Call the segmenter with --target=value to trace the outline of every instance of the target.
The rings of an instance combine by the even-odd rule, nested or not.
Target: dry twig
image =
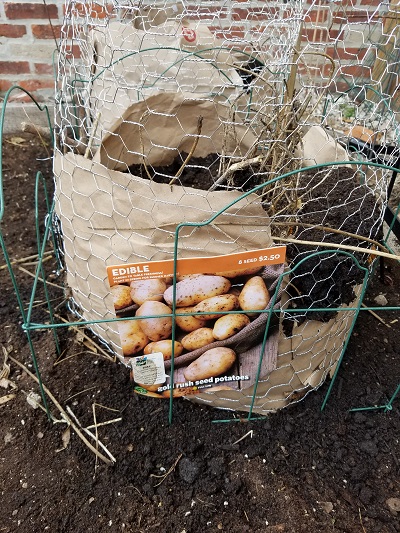
[[[60,412],[61,416],[63,417],[67,424],[71,426],[79,437],[93,453],[95,453],[101,460],[107,464],[111,464],[115,462],[115,458],[109,459],[99,452],[96,449],[87,439],[83,434],[79,427],[75,423],[62,407],[46,386],[42,384],[43,389],[47,395]],[[15,364],[21,368],[37,383],[39,383],[38,378],[26,368],[26,366],[21,363],[13,357],[9,355],[10,360],[12,360]],[[108,452],[109,456],[111,454]],[[67,406],[67,410],[69,409]]]
[[[34,255],[29,256],[13,260],[9,263],[12,265],[22,263],[26,263],[26,262],[31,260],[38,259],[39,255],[38,254],[34,254]],[[44,257],[42,261],[43,263],[46,258],[47,261],[47,256],[52,256],[50,255],[54,252],[50,251],[44,252]],[[2,270],[8,268],[8,264],[4,264],[0,266],[0,270]]]
[[[90,153],[91,149],[97,130],[99,122],[101,115],[100,111],[96,117],[96,118],[92,127],[92,129],[87,146],[84,154],[84,158],[88,158]]]
[[[372,310],[368,308],[368,307],[366,304],[362,303],[362,307],[366,309],[371,315],[384,325],[389,328],[391,328],[391,326],[384,321],[379,315]]]
[[[176,466],[181,458],[182,458],[183,454],[181,453],[178,457],[174,463],[170,468],[165,474],[161,475],[150,474],[150,477],[161,478],[162,478],[160,482],[155,485],[155,487],[157,487],[163,483],[164,481],[172,472],[176,467]]]
[[[314,241],[305,241],[296,239],[279,237],[274,236],[274,240],[284,242],[288,242],[296,244],[300,244],[312,246],[319,246],[328,248],[332,248],[342,250],[347,250],[360,253],[364,253],[368,254],[372,256],[379,256],[399,261],[400,260],[400,256],[376,250],[367,249],[362,247],[357,247],[348,245],[331,243],[322,242]]]
[[[175,176],[170,180],[169,184],[170,186],[180,177],[188,163],[192,157],[197,146],[199,139],[199,137],[201,133],[203,121],[203,117],[199,115],[197,126],[197,130],[195,139],[191,148],[185,160],[182,164]]]

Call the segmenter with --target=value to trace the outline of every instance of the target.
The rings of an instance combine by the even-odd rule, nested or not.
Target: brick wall
[[[46,6],[42,0],[5,0],[0,3],[0,95],[5,93],[11,86],[17,84],[34,94],[39,101],[47,102],[54,99],[54,78],[52,61],[56,44],[55,39],[59,38],[63,12],[64,0],[46,0]],[[20,101],[28,100],[23,93],[15,92],[12,98]]]
[[[3,0],[0,5],[0,96],[14,84],[18,84],[32,92],[39,101],[51,101],[54,97],[53,53],[56,47],[55,39],[59,38],[64,10],[64,0],[9,0]],[[312,9],[307,15],[303,30],[302,45],[307,49],[325,52],[332,56],[337,62],[337,77],[332,89],[344,90],[351,84],[370,78],[374,60],[375,48],[371,46],[370,41],[378,40],[382,27],[382,12],[388,9],[389,0],[383,3],[378,0],[304,0],[304,12],[312,5]],[[193,10],[198,9],[199,16],[206,17],[220,8],[218,23],[219,29],[237,38],[261,26],[258,14],[267,3],[270,9],[285,9],[285,3],[272,0],[232,0],[231,9],[227,9],[226,2],[209,1],[202,3],[201,11],[193,1]],[[314,78],[323,82],[330,78],[326,75],[327,61],[315,60],[314,67],[310,56],[307,61]],[[90,15],[104,17],[104,11],[98,6]],[[20,93],[16,98],[25,99]],[[98,0],[96,4],[103,4],[103,0]],[[393,71],[398,68],[394,61]],[[224,5],[223,12],[220,5]]]

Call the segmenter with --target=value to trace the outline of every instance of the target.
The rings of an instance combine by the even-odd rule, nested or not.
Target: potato
[[[239,296],[239,304],[241,309],[245,311],[260,310],[265,309],[267,305],[270,300],[270,295],[268,290],[265,284],[263,279],[259,276],[254,276],[247,281],[244,286]]]
[[[210,320],[216,319],[222,316],[220,313],[215,313],[218,311],[230,311],[235,310],[239,308],[239,303],[238,299],[235,295],[231,294],[223,294],[223,295],[211,297],[206,299],[199,303],[193,308],[194,312],[204,312],[211,313],[208,315],[202,315],[205,319]]]
[[[226,278],[219,276],[197,275],[199,276],[184,279],[176,284],[176,307],[183,307],[195,305],[205,299],[227,293],[229,291],[231,284]],[[164,298],[168,305],[172,305],[173,295],[173,285],[164,292]]]
[[[148,344],[149,340],[148,338],[141,328],[138,320],[123,321],[117,322],[117,324],[121,340],[123,355],[126,356],[131,356],[139,352]]]
[[[226,372],[234,363],[236,359],[236,354],[232,349],[224,347],[217,348],[213,348],[205,352],[197,359],[188,366],[184,371],[185,380],[193,381],[204,379],[211,377],[216,377]]]
[[[255,267],[250,267],[242,269],[238,269],[229,271],[218,272],[214,274],[216,275],[221,276],[228,278],[233,278],[241,276],[252,275],[258,273],[262,268],[262,267],[259,266]]]
[[[111,288],[111,292],[113,299],[114,306],[115,310],[120,310],[133,304],[130,292],[130,287],[123,285],[113,285]]]
[[[191,332],[187,335],[181,339],[182,346],[187,350],[192,351],[205,346],[215,341],[213,334],[213,330],[211,328],[203,327]]]
[[[144,349],[144,353],[145,355],[153,353],[161,352],[163,354],[164,360],[168,360],[172,358],[172,349],[173,345],[172,340],[167,339],[149,343]],[[183,347],[181,343],[175,340],[174,345],[174,357],[177,357],[181,355],[183,351]]]
[[[207,321],[205,317],[199,316],[193,316],[189,314],[195,309],[191,306],[187,307],[181,307],[176,311],[179,313],[187,313],[187,316],[176,316],[176,325],[182,330],[186,332],[190,332],[205,326]]]
[[[163,294],[167,287],[166,282],[162,279],[148,279],[144,280],[132,281],[130,284],[130,294],[132,299],[136,304],[141,305],[146,301],[162,301],[163,297]]]
[[[154,318],[144,318],[139,320],[141,328],[150,340],[155,342],[166,339],[171,336],[172,328],[172,317],[158,317]],[[168,306],[161,302],[155,301],[145,301],[136,312],[136,316],[143,317],[141,316],[163,315],[172,313],[171,309]]]
[[[213,330],[213,335],[215,339],[220,340],[224,340],[232,336],[237,333],[246,326],[250,323],[250,318],[243,314],[233,314],[231,315],[226,315],[220,318],[215,322]]]

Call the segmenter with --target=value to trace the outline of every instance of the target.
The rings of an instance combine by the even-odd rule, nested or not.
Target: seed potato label
[[[185,275],[201,273],[206,274],[231,270],[242,269],[259,266],[260,267],[275,264],[284,264],[286,256],[286,246],[278,246],[251,251],[240,252],[227,255],[206,257],[185,258],[177,260],[177,274],[181,275]],[[157,261],[136,263],[112,266],[107,267],[108,278],[110,286],[118,284],[147,279],[161,278],[173,276],[174,272],[174,260]],[[208,271],[204,272],[205,264]]]
[[[162,353],[154,353],[130,359],[135,381],[144,385],[151,385],[164,383],[166,379],[164,363],[164,358]]]

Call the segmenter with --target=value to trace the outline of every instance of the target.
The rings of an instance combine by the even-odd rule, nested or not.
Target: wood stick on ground
[[[33,124],[33,123],[22,122],[21,125],[22,132],[38,135],[44,140],[50,142],[51,136],[49,128],[47,128]],[[75,149],[79,154],[83,155],[86,149],[86,145],[82,141],[78,140],[72,138],[67,136],[64,140],[64,144],[65,144]]]
[[[82,425],[75,415],[72,410],[68,405],[66,409],[67,410],[69,414],[70,414],[81,429],[94,440],[96,440],[96,439],[95,435],[85,428]],[[116,460],[106,447],[105,445],[101,443],[102,442],[98,440],[98,444],[107,454],[110,458],[113,464],[117,461]],[[99,457],[102,455],[99,451],[95,454]]]
[[[48,397],[58,409],[65,420],[74,430],[78,436],[86,445],[90,450],[94,453],[104,462],[109,465],[112,464],[112,461],[96,450],[83,434],[74,422],[69,416],[46,386],[42,384],[43,389]],[[9,355],[9,359],[26,372],[35,382],[39,384],[38,378],[31,372],[28,369],[25,365],[21,363],[13,357]]]
[[[92,425],[86,427],[85,429],[89,429],[88,430],[97,428],[115,423],[122,421],[124,419],[121,417],[119,417],[114,419],[99,423],[96,423]]]
[[[372,310],[370,309],[368,309],[368,307],[366,304],[362,303],[362,307],[368,310],[369,313],[373,316],[380,322],[386,326],[386,327],[391,328],[391,326],[384,321],[379,315]]]
[[[15,259],[11,261],[10,262],[11,265],[22,263],[26,263],[26,262],[31,260],[38,259],[40,255],[36,254],[33,255],[17,259]],[[44,257],[50,256],[54,253],[52,251],[48,251],[43,254]],[[8,264],[5,264],[0,266],[0,270],[2,270],[8,268]]]
[[[116,359],[116,356],[112,357],[98,344],[92,339],[84,333],[81,329],[76,326],[68,326],[74,331],[79,332],[80,335],[86,340],[94,346],[98,351],[98,352],[111,362],[115,363]],[[55,317],[56,318],[61,321],[68,325],[69,321],[57,314]]]
[[[330,233],[334,233],[350,237],[361,241],[368,242],[378,247],[383,251],[388,249],[383,245],[377,241],[360,235],[329,227],[329,226],[316,225],[311,223],[306,223],[298,222],[292,221],[294,222],[272,222],[270,226],[294,226],[301,227],[310,228]]]
[[[36,275],[23,267],[19,266],[18,269],[23,272],[33,277],[37,276]],[[46,280],[46,284],[57,288],[63,290],[66,288]],[[38,276],[38,281],[43,282],[44,282],[43,278],[39,277]]]
[[[312,246],[319,246],[327,248],[332,248],[336,249],[356,252],[361,253],[365,253],[374,256],[379,256],[395,260],[400,261],[400,256],[393,254],[383,252],[378,250],[374,250],[368,249],[361,247],[357,247],[346,245],[314,241],[306,241],[289,238],[277,237],[276,236],[272,238],[277,241],[294,243],[295,244],[300,244]]]

